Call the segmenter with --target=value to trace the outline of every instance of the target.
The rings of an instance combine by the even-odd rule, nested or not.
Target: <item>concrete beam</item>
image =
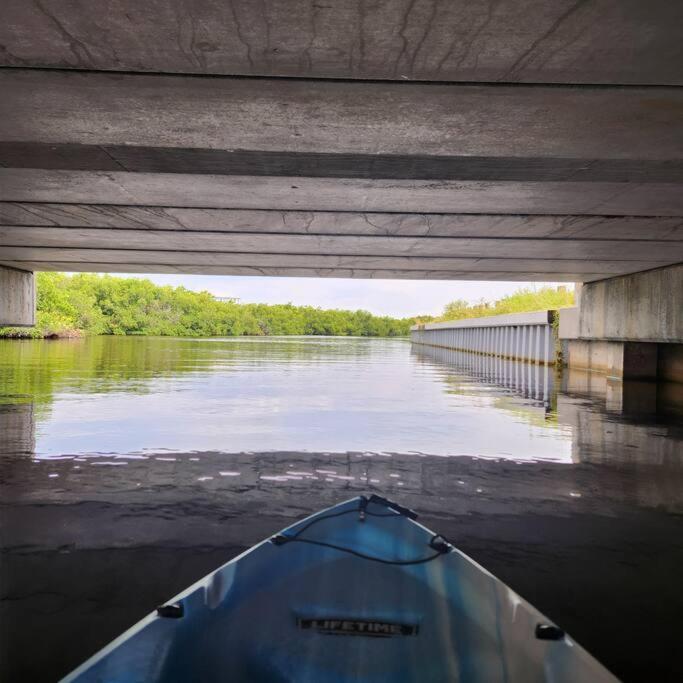
[[[35,271],[45,269],[39,264],[61,263],[65,264],[112,263],[127,263],[140,266],[163,265],[185,265],[189,267],[222,266],[228,269],[234,266],[273,267],[348,268],[416,271],[513,273],[538,272],[563,274],[565,280],[570,275],[592,279],[632,271],[641,266],[641,262],[561,259],[528,259],[512,258],[384,255],[329,253],[289,253],[275,251],[193,251],[188,244],[186,249],[178,250],[157,248],[145,250],[130,248],[119,249],[31,247],[0,246],[0,258],[18,262],[33,262]],[[596,277],[596,271],[603,275]]]
[[[65,264],[112,263],[125,263],[148,266],[156,264],[192,266],[196,267],[209,266],[293,267],[328,268],[350,268],[415,271],[490,272],[524,273],[537,268],[541,272],[594,277],[596,271],[603,273],[621,273],[640,266],[626,261],[591,261],[564,259],[475,258],[440,256],[416,256],[360,254],[328,253],[288,253],[276,250],[236,251],[200,251],[191,249],[190,245],[180,250],[158,248],[145,250],[130,248],[117,249],[34,247],[2,246],[0,248],[0,257],[7,260],[46,264],[58,262]]]
[[[22,270],[0,266],[0,326],[9,326],[16,327],[33,326],[35,322],[35,283],[33,273]]]
[[[506,258],[521,261],[528,259],[559,259],[595,262],[606,261],[634,261],[654,266],[683,260],[683,242],[644,240],[630,240],[619,243],[617,251],[611,240],[508,238],[352,235],[237,233],[168,230],[53,227],[0,226],[0,249],[19,247],[73,249],[85,246],[90,250],[107,249],[148,250],[165,252],[200,251],[226,253],[317,254],[353,256],[400,256],[440,258]]]
[[[219,259],[205,253],[194,254],[196,263],[189,266],[184,258],[180,264],[148,262],[148,257],[142,256],[138,262],[127,256],[124,262],[104,262],[77,260],[62,262],[53,260],[37,262],[1,261],[0,265],[21,268],[32,268],[51,271],[141,273],[173,273],[259,276],[376,279],[455,280],[518,281],[561,281],[574,282],[580,276],[575,273],[541,270],[536,271],[527,269],[515,272],[500,270],[485,271],[479,270],[408,270],[402,269],[384,270],[379,268],[305,267],[289,267],[281,263],[289,261],[279,254],[277,266],[216,264],[235,257],[223,254]],[[587,273],[582,276],[590,280],[605,276],[603,274]],[[538,267],[543,267],[544,262],[538,262]]]
[[[2,64],[107,70],[290,76],[325,78],[404,79],[578,83],[683,84],[680,27],[683,23],[681,4],[667,0],[650,0],[645,7],[640,0],[589,0],[574,4],[556,0],[516,0],[492,5],[486,0],[462,2],[409,2],[405,0],[381,0],[371,3],[343,0],[321,5],[304,0],[218,3],[210,0],[179,0],[170,4],[164,0],[90,0],[86,3],[59,3],[48,6],[37,0],[5,0],[1,27]]]
[[[425,213],[378,213],[349,211],[329,212],[160,207],[112,205],[0,202],[0,225],[111,228],[236,232],[306,234],[459,237],[513,237],[522,238],[628,240],[651,240],[683,242],[683,224],[678,217],[632,217],[598,216],[453,214]]]
[[[683,163],[677,160],[594,159],[535,156],[483,156],[438,154],[358,153],[291,151],[235,150],[93,144],[0,141],[0,165],[9,168],[37,168],[71,170],[126,171],[136,173],[181,173],[203,175],[299,176],[317,178],[394,179],[415,180],[600,182],[621,183],[683,182]]]
[[[597,215],[626,216],[683,216],[683,194],[679,183],[522,182],[334,179],[330,178],[199,175],[175,173],[140,173],[0,168],[0,202],[38,202],[75,204],[138,205],[156,207],[246,209],[298,211],[342,211],[411,213]]]
[[[233,151],[281,153],[284,162],[297,163],[286,155],[315,154],[319,166],[325,166],[325,155],[353,155],[346,159],[335,159],[338,176],[352,177],[355,166],[362,167],[362,155],[396,155],[440,158],[461,157],[460,164],[488,164],[486,179],[495,179],[497,167],[502,174],[510,162],[532,165],[534,159],[542,159],[558,172],[582,172],[578,159],[590,160],[599,176],[591,179],[610,181],[604,174],[620,171],[625,160],[679,169],[683,151],[683,92],[678,88],[596,88],[279,80],[275,79],[221,78],[12,69],[0,72],[0,142],[28,144],[21,152],[45,155],[49,150],[34,143],[85,146],[83,164],[108,164],[100,170],[169,171],[187,172],[187,165],[211,164],[218,173]],[[243,158],[241,163],[259,163],[254,156]],[[285,170],[282,175],[315,175]],[[211,157],[211,150],[221,151],[225,157]],[[372,177],[394,177],[389,170]],[[56,148],[51,157],[66,159]],[[234,175],[257,175],[237,169]],[[19,157],[17,145],[7,151]],[[109,146],[105,152],[90,147]],[[548,175],[531,179],[557,179]],[[150,170],[149,163],[163,164]],[[395,165],[399,171],[405,158]],[[441,171],[431,177],[444,177]]]

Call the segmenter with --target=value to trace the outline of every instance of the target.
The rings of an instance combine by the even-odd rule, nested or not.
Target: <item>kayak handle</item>
[[[369,499],[364,499],[369,503],[373,503],[382,505],[408,518],[414,520],[418,518],[418,514],[409,508],[403,506],[378,495],[372,494]],[[362,502],[364,498],[361,498],[361,504],[363,511],[365,506],[362,506]]]
[[[430,547],[440,553],[445,554],[450,552],[454,547],[447,538],[440,534],[435,534],[431,539],[429,543]]]
[[[158,616],[166,618],[173,618],[175,619],[184,617],[184,607],[182,603],[175,603],[173,604],[165,604],[157,607],[157,612]]]

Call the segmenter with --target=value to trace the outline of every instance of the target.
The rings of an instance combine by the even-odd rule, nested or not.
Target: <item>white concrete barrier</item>
[[[519,360],[549,365],[553,365],[556,361],[553,322],[557,312],[550,310],[541,311],[416,325],[411,328],[411,341],[416,344],[422,344],[514,360]]]

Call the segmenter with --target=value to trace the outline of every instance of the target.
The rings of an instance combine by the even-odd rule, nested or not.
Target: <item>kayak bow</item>
[[[417,523],[413,511],[378,496],[360,496],[308,517],[232,560],[150,614],[64,679],[67,683],[115,683],[203,681],[288,681],[319,683],[350,681],[490,682],[614,682],[615,678],[564,632],[506,586],[444,539]]]

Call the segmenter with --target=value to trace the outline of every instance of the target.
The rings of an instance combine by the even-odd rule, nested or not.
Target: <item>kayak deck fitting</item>
[[[493,682],[611,682],[617,680],[579,645],[509,588],[454,547],[448,540],[417,523],[413,512],[382,497],[357,497],[304,519],[225,564],[139,622],[65,678],[64,683],[118,683],[248,681],[324,683],[348,681]]]

